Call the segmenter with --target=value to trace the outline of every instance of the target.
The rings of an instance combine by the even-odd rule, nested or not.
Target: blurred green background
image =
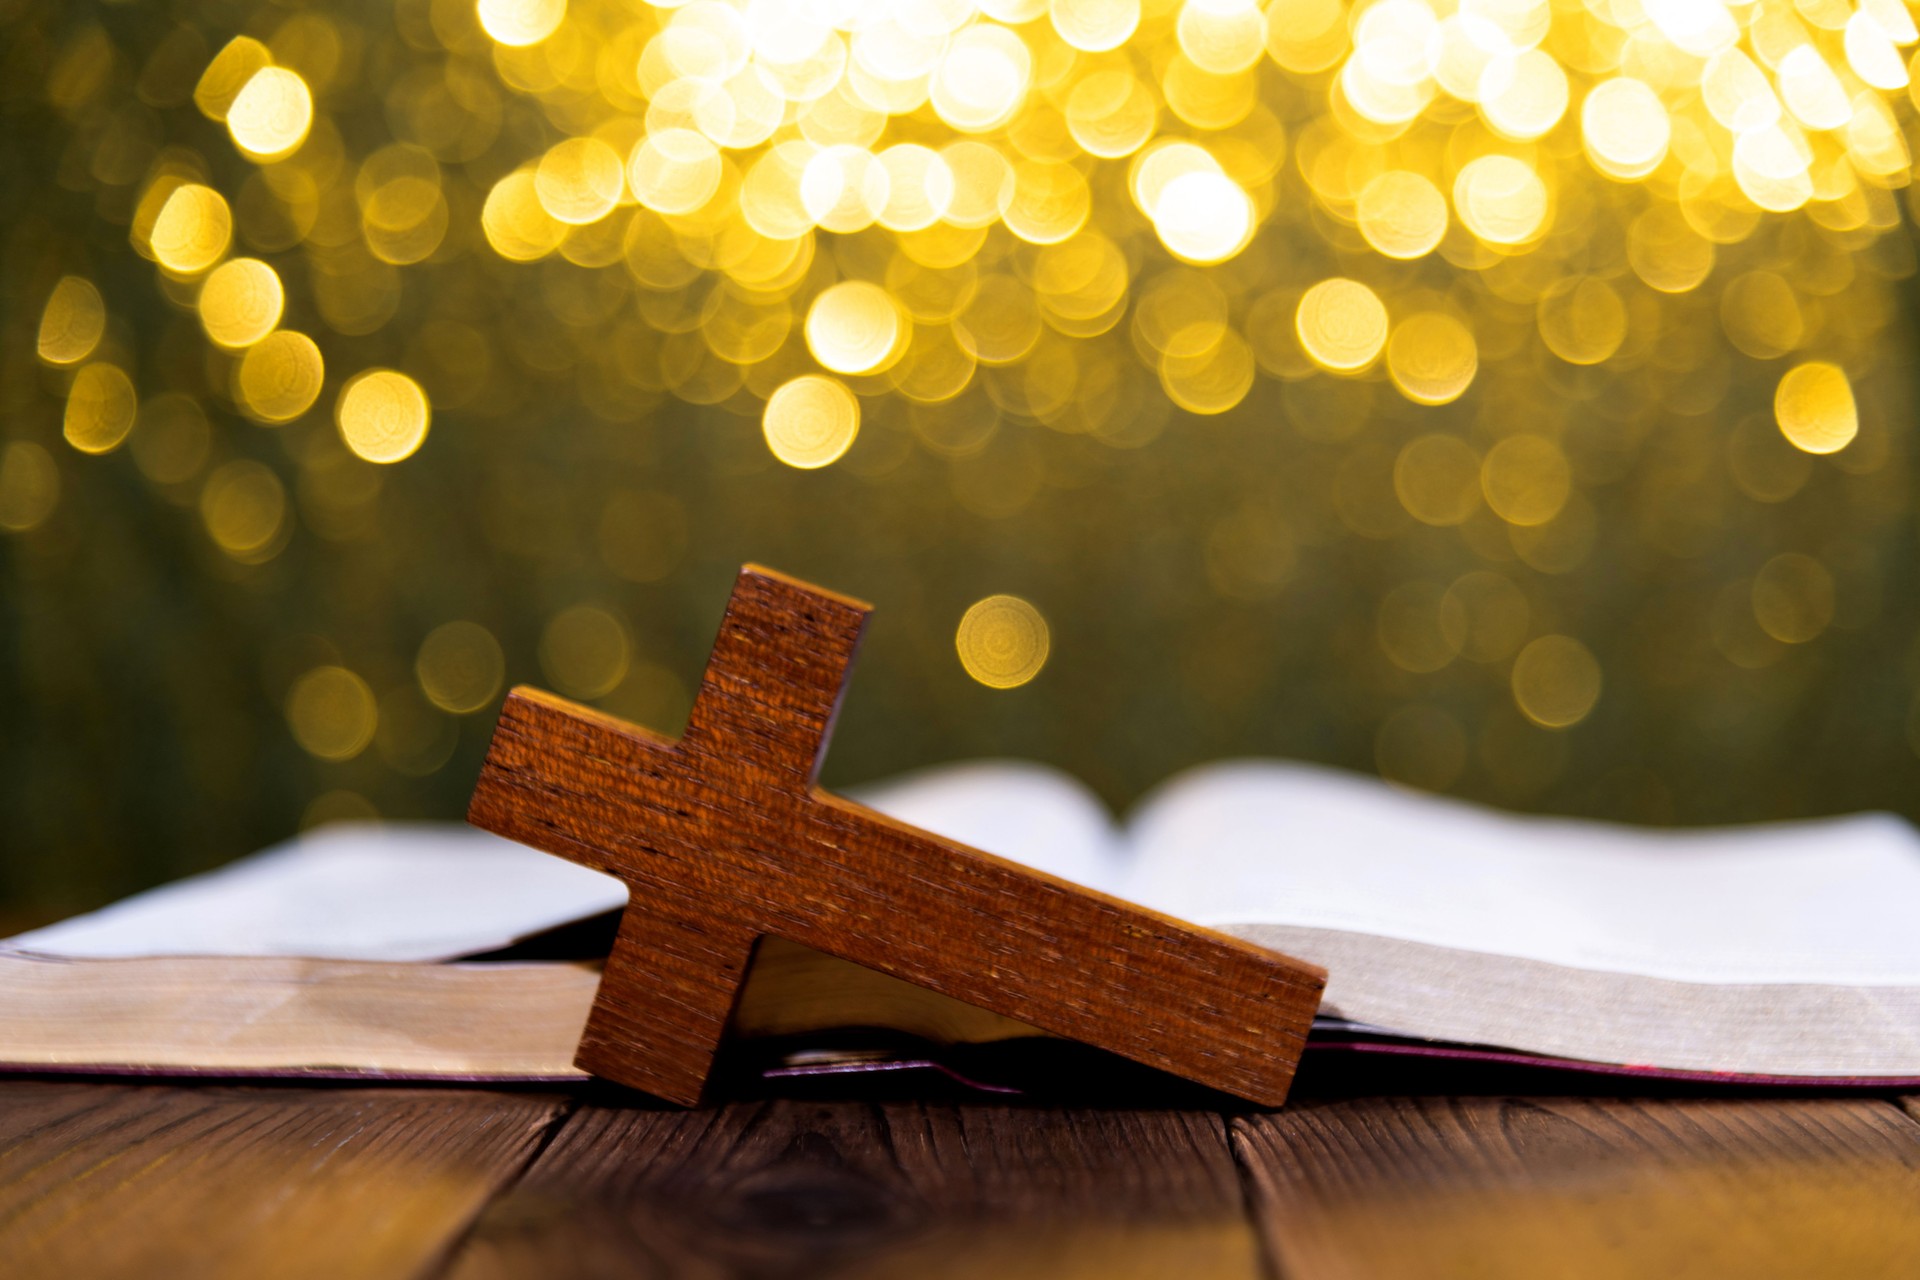
[[[688,326],[659,318],[712,287],[713,270],[664,290],[593,245],[590,227],[533,261],[506,261],[482,231],[488,192],[561,140],[637,119],[647,104],[532,75],[455,3],[114,4],[0,0],[0,909],[0,929],[49,919],[236,856],[333,817],[458,818],[506,683],[542,683],[663,729],[679,728],[736,568],[754,559],[877,605],[826,773],[834,786],[969,756],[1026,756],[1070,770],[1119,808],[1182,767],[1233,754],[1317,760],[1508,807],[1659,823],[1734,822],[1884,806],[1914,816],[1919,611],[1910,436],[1914,247],[1902,172],[1773,212],[1714,187],[1739,227],[1711,240],[1682,147],[1646,182],[1597,174],[1581,151],[1577,110],[1521,149],[1553,190],[1552,225],[1522,247],[1489,248],[1454,220],[1436,253],[1401,261],[1354,231],[1353,199],[1312,166],[1339,127],[1360,152],[1447,176],[1478,117],[1447,98],[1377,138],[1332,102],[1334,67],[1296,71],[1275,52],[1251,70],[1261,115],[1210,131],[1163,105],[1162,131],[1212,141],[1255,126],[1284,141],[1270,174],[1243,178],[1262,220],[1249,246],[1219,266],[1175,263],[1127,196],[1125,162],[1083,160],[1097,231],[1123,252],[1134,308],[1116,328],[1064,350],[1086,417],[1068,422],[983,363],[961,410],[860,381],[861,429],[846,457],[817,471],[784,466],[768,449],[752,370],[709,397],[675,383]],[[313,335],[325,357],[325,390],[291,423],[264,426],[234,388],[237,355],[207,341],[189,274],[151,260],[152,193],[186,176],[225,194],[236,212],[232,251],[268,261],[286,284],[284,326]],[[1395,319],[1424,310],[1462,318],[1478,343],[1478,373],[1448,404],[1416,403],[1384,356],[1337,375],[1271,315],[1331,276],[1365,281]],[[1142,297],[1199,279],[1219,295],[1259,376],[1221,413],[1190,413],[1140,334]],[[249,34],[312,87],[316,123],[290,159],[256,163],[193,98],[215,53]],[[84,358],[124,370],[141,407],[99,453],[73,446],[76,364],[42,358],[49,303],[68,276],[98,291],[106,327]],[[375,366],[405,371],[432,400],[431,430],[413,457],[379,466],[344,446],[333,408],[349,376]],[[998,592],[1027,600],[1048,623],[1051,651],[1037,677],[1007,690],[969,678],[954,641],[965,609]],[[369,237],[366,165],[397,142],[431,167],[442,228],[419,258]],[[1794,448],[1776,423],[1775,390],[1788,368],[1815,359],[1843,367],[1858,405],[1858,438],[1823,457]],[[879,227],[809,234],[813,267],[785,293],[794,329],[774,364],[811,367],[797,321],[818,289],[898,264],[893,239]],[[1488,459],[1516,433],[1549,442],[1544,515],[1519,514]],[[668,18],[643,6],[575,4],[546,49],[631,29],[633,50]],[[1644,255],[1646,216],[1664,217],[1709,254],[1701,280],[1675,288]],[[982,234],[978,269],[1035,282],[1038,249],[997,224]],[[1153,30],[1178,8],[1150,5],[1133,56],[1144,84],[1172,83]],[[1701,114],[1697,58],[1671,73],[1674,119]],[[923,112],[896,128],[937,143],[942,126]],[[1599,71],[1564,53],[1577,97]],[[1050,68],[1045,20],[1019,29]]]

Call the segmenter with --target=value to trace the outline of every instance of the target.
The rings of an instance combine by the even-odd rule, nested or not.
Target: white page
[[[1122,838],[1109,811],[1085,785],[1058,769],[1023,761],[990,760],[933,767],[895,780],[850,792],[849,797],[899,820],[970,846],[1102,891],[1113,892],[1124,877],[1125,863]]]
[[[63,956],[262,955],[361,960],[432,961],[493,949],[544,929],[625,905],[626,891],[618,880],[461,824],[333,824],[217,870],[147,891],[106,908],[5,940],[10,947]]]
[[[362,960],[437,961],[500,947],[522,937],[626,904],[620,881],[462,824],[333,824],[208,873],[157,888],[94,912],[4,940],[9,947],[62,956],[250,955]],[[872,789],[858,798],[896,818],[1081,883],[1111,886],[1118,878],[1119,835],[1107,812],[1084,786],[1060,771],[1018,762],[984,762],[931,769]]]
[[[1373,779],[1315,767],[1271,762],[1229,762],[1200,768],[1166,785],[1139,810],[1131,829],[1136,858],[1126,894],[1158,909],[1210,926],[1273,924],[1337,929],[1582,968],[1694,982],[1920,985],[1920,838],[1906,821],[1884,814],[1712,829],[1650,829],[1503,814],[1459,801],[1405,792]]]

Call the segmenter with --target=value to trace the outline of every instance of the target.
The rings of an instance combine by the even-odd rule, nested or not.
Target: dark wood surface
[[[515,1179],[563,1111],[563,1100],[549,1096],[424,1089],[297,1089],[11,1081],[0,1083],[0,1274],[9,1277],[346,1277],[379,1280],[428,1274],[496,1193]]]
[[[1234,1120],[1232,1140],[1249,1178],[1256,1215],[1280,1274],[1299,1280],[1440,1275],[1503,1277],[1920,1277],[1920,1128],[1898,1105],[1875,1099],[1691,1100],[1490,1098],[1354,1099]]]
[[[758,938],[779,937],[1262,1105],[1284,1101],[1325,980],[1323,970],[925,833],[821,790],[814,784],[868,610],[863,604],[750,565],[739,575],[684,735],[677,741],[535,690],[515,689],[506,700],[469,811],[474,824],[626,880],[633,891],[575,1061],[591,1073],[685,1105],[699,1101]]]
[[[9,1277],[413,1277],[442,1280],[690,1277],[699,1280],[830,1278],[1121,1280],[1143,1277],[1321,1280],[1328,1277],[1920,1277],[1920,1104],[1875,1098],[1305,1097],[1281,1112],[1107,1111],[905,1102],[744,1101],[689,1112],[602,1093],[100,1084],[39,1080],[0,1083],[0,1274]]]
[[[1044,1111],[902,1104],[869,1106],[780,1101],[688,1113],[587,1110],[574,1118],[514,1190],[494,1203],[454,1258],[453,1280],[554,1276],[902,1277],[1095,1275],[1121,1280],[1182,1276],[1255,1280],[1262,1272],[1222,1119],[1213,1114]]]

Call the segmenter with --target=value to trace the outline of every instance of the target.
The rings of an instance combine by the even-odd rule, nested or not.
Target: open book
[[[942,767],[864,793],[864,802],[916,826],[1327,967],[1331,979],[1311,1043],[1672,1075],[1893,1086],[1920,1082],[1920,836],[1901,819],[1879,814],[1735,828],[1656,830],[1507,815],[1317,767],[1260,761],[1209,765],[1168,782],[1120,825],[1072,778],[1037,765],[993,762]],[[517,960],[443,964],[621,907],[625,891],[611,879],[464,828],[334,827],[235,865],[0,944],[0,1064],[30,1068],[309,1072],[476,1079],[564,1079],[597,980],[591,965]],[[788,1035],[839,1019],[890,1025],[937,1042],[1015,1039],[1034,1030],[776,941],[763,946],[735,1021],[743,1035]]]

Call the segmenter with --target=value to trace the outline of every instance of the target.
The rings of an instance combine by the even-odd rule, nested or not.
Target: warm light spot
[[[953,181],[953,191],[943,220],[957,228],[984,228],[997,221],[1013,198],[1015,187],[1014,171],[1005,156],[988,143],[967,140],[945,146],[939,154]]]
[[[903,143],[888,148],[875,157],[886,178],[886,197],[873,218],[884,227],[895,232],[923,230],[933,225],[943,217],[954,196],[954,178],[944,159],[936,152],[923,146]]]
[[[1266,9],[1269,55],[1281,68],[1299,75],[1311,75],[1331,69],[1348,52],[1348,31],[1345,6],[1340,0],[1271,0]]]
[[[819,375],[803,375],[780,386],[769,399],[763,415],[762,430],[769,449],[781,462],[798,469],[817,469],[835,462],[845,454],[859,432],[860,412],[857,398],[838,380]]]
[[[345,384],[336,404],[336,421],[341,437],[355,455],[374,463],[395,463],[418,451],[429,430],[430,408],[427,396],[416,381],[402,373],[382,368],[359,373]]]
[[[1162,187],[1152,209],[1154,227],[1165,247],[1181,260],[1202,264],[1221,262],[1241,251],[1253,233],[1254,211],[1248,196],[1232,179],[1219,172],[1199,170],[1175,176]]]
[[[37,527],[49,517],[57,505],[60,491],[58,468],[45,449],[32,442],[15,440],[0,448],[0,528],[10,532],[22,532]]]
[[[244,563],[257,563],[271,558],[277,552],[287,513],[286,492],[278,476],[263,464],[246,458],[226,463],[210,475],[201,491],[199,505],[202,521],[211,539],[228,555]]]
[[[1154,217],[1157,204],[1166,187],[1177,178],[1192,173],[1224,174],[1223,166],[1205,149],[1189,141],[1159,139],[1135,154],[1129,166],[1129,188],[1137,207],[1150,218]]]
[[[252,345],[268,335],[280,321],[284,305],[284,291],[278,274],[265,262],[249,257],[225,262],[210,273],[202,285],[197,302],[202,325],[212,342],[229,349],[241,349]]]
[[[1542,435],[1522,431],[1501,440],[1489,450],[1482,464],[1481,483],[1488,506],[1508,524],[1527,526],[1544,524],[1554,518],[1567,502],[1572,490],[1572,470],[1558,444]]]
[[[197,83],[193,95],[196,106],[209,118],[218,121],[224,120],[233,101],[260,70],[272,65],[272,55],[265,45],[250,37],[239,36],[230,41],[210,62]]]
[[[1048,245],[1062,243],[1075,235],[1087,224],[1091,211],[1091,192],[1086,181],[1075,167],[1068,164],[1025,161],[1015,167],[1015,194],[1002,216],[1007,229],[1029,244]]]
[[[1658,31],[1679,50],[1694,57],[1708,57],[1728,48],[1739,38],[1740,31],[1724,0],[1659,0],[1644,11]]]
[[[1780,92],[1788,111],[1802,125],[1813,130],[1830,130],[1845,126],[1852,114],[1852,107],[1845,88],[1817,49],[1810,44],[1801,44],[1786,54],[1779,63],[1776,72]]]
[[[1810,362],[1793,367],[1781,379],[1775,392],[1774,411],[1780,430],[1793,445],[1809,454],[1831,454],[1846,448],[1857,436],[1859,425],[1856,403],[1846,372],[1829,362]]]
[[[542,157],[535,174],[535,191],[542,208],[557,221],[573,226],[594,223],[611,212],[622,194],[624,173],[620,156],[609,144],[594,137],[579,137],[559,142]],[[699,140],[711,152],[711,144],[696,134],[688,135]]]
[[[718,149],[704,135],[688,129],[666,129],[649,135],[635,146],[627,164],[627,180],[637,200],[644,206],[664,214],[689,214],[705,205],[718,188],[725,169]],[[611,186],[615,201],[618,196],[617,157],[614,175],[610,180],[603,170],[595,180],[601,193]]]
[[[1160,368],[1161,384],[1169,399],[1186,411],[1206,415],[1224,413],[1239,404],[1254,386],[1257,365],[1248,343],[1230,329],[1224,329],[1209,343],[1183,343],[1177,334],[1170,350],[1161,357]],[[1190,354],[1181,348],[1199,348]]]
[[[1671,122],[1666,109],[1654,90],[1643,81],[1626,76],[1599,83],[1587,96],[1581,112],[1582,133],[1589,159],[1603,172],[1618,179],[1639,179],[1651,174],[1666,156],[1671,137]]]
[[[49,295],[43,311],[38,333],[37,350],[41,359],[51,364],[68,365],[77,363],[92,354],[105,334],[106,314],[101,295],[91,282],[81,277],[67,276],[60,280]]]
[[[1141,13],[1140,0],[1053,0],[1047,11],[1055,31],[1065,43],[1080,51],[1092,53],[1116,49],[1127,41],[1139,24]]]
[[[156,259],[169,270],[181,275],[193,275],[212,267],[226,252],[232,236],[232,216],[225,198],[211,188],[200,184],[188,183],[177,187],[167,199],[153,225],[149,243]]]
[[[1176,26],[1176,37],[1182,51],[1191,62],[1202,70],[1217,76],[1229,76],[1245,71],[1257,64],[1266,46],[1266,25],[1260,9],[1252,0],[1188,0],[1182,6]]]
[[[225,121],[236,147],[249,158],[261,163],[282,159],[294,153],[305,140],[313,120],[313,100],[307,84],[295,71],[270,65],[255,72],[226,110]]]
[[[466,714],[486,708],[497,695],[505,679],[505,658],[499,642],[487,628],[473,621],[452,621],[435,628],[420,645],[414,669],[422,691],[435,706],[455,714]]]
[[[372,742],[377,726],[377,702],[365,679],[341,666],[322,666],[308,671],[295,681],[286,698],[285,715],[296,742],[309,754],[326,761],[347,761],[357,756]]]
[[[1650,287],[1665,293],[1685,293],[1698,287],[1712,270],[1716,259],[1715,244],[1690,227],[1679,211],[1668,205],[1656,204],[1634,219],[1629,228],[1627,250],[1629,260],[1636,274]]]
[[[1863,8],[1851,14],[1845,29],[1844,46],[1848,64],[1865,84],[1885,92],[1893,92],[1907,88],[1910,81],[1907,67],[1894,41],[1875,15]]]
[[[102,454],[112,451],[125,439],[133,425],[137,408],[137,396],[129,376],[116,365],[97,361],[79,370],[69,391],[64,416],[64,436],[73,447],[84,453]]]
[[[1480,157],[1463,166],[1456,178],[1453,191],[1455,211],[1467,228],[1482,240],[1495,245],[1520,245],[1539,236],[1546,221],[1549,204],[1546,187],[1536,172],[1524,162],[1501,154]]]
[[[533,170],[524,169],[508,175],[495,184],[484,203],[481,219],[483,231],[490,245],[502,257],[512,261],[532,261],[552,253],[566,237],[567,226],[552,217],[543,207],[536,190],[536,179]]]
[[[891,192],[890,170],[862,146],[838,145],[821,149],[807,163],[800,177],[800,200],[810,219],[822,229],[840,234],[851,234],[870,226],[889,203]]]
[[[1032,70],[1032,56],[1019,37],[1005,28],[990,24],[968,27],[954,37],[929,86],[929,100],[939,118],[958,130],[978,133],[993,129],[1009,121],[1025,101]]]
[[[1395,495],[1406,512],[1422,523],[1442,527],[1462,524],[1476,512],[1481,504],[1481,459],[1471,446],[1454,435],[1436,432],[1416,437],[1401,448],[1394,463],[1393,482]]]
[[[1555,729],[1570,727],[1587,717],[1601,694],[1602,669],[1590,650],[1576,638],[1555,634],[1534,639],[1516,656],[1511,675],[1511,686],[1517,707],[1538,726]]]
[[[1814,154],[1803,134],[1791,122],[1751,129],[1738,135],[1733,148],[1733,175],[1742,194],[1760,208],[1775,213],[1790,212],[1805,205],[1814,194],[1810,170]]]
[[[256,418],[269,423],[289,422],[304,413],[318,397],[324,380],[324,363],[318,346],[303,333],[280,329],[249,348],[242,359],[235,380],[235,390],[244,408]]]
[[[1111,160],[1133,154],[1152,139],[1159,115],[1153,92],[1126,69],[1114,68],[1093,72],[1077,80],[1063,109],[1071,136],[1081,149],[1090,155]]]
[[[1546,134],[1562,119],[1569,103],[1570,90],[1566,74],[1554,58],[1541,49],[1531,49],[1489,67],[1481,79],[1480,111],[1497,133],[1514,140],[1530,140]]]
[[[882,287],[865,281],[843,281],[822,291],[810,306],[804,326],[807,345],[817,360],[828,369],[845,374],[871,373],[884,367],[900,354],[904,321],[898,306]]]
[[[1739,48],[1730,48],[1715,56],[1704,69],[1700,88],[1703,101],[1712,117],[1723,127],[1736,134],[1772,125],[1780,118],[1781,107],[1765,72]]]
[[[1548,347],[1562,359],[1577,365],[1593,365],[1608,359],[1619,349],[1627,334],[1627,311],[1624,303],[1609,283],[1594,277],[1573,277],[1560,281],[1541,298],[1537,308],[1539,332]]]
[[[1785,553],[1771,558],[1755,577],[1750,591],[1755,621],[1773,639],[1790,644],[1806,643],[1820,635],[1831,624],[1835,608],[1835,585],[1831,574],[1816,558],[1800,553]]]
[[[1751,271],[1725,283],[1721,291],[1720,307],[1722,327],[1730,341],[1742,352],[1757,359],[1775,359],[1799,347],[1806,335],[1805,316],[1792,286],[1778,274],[1768,271]]]
[[[1448,213],[1445,197],[1433,183],[1419,174],[1403,170],[1392,170],[1373,178],[1361,192],[1355,212],[1359,229],[1370,245],[1383,255],[1398,259],[1415,259],[1428,253],[1439,244],[1447,229]]]
[[[1026,684],[1040,672],[1050,653],[1050,634],[1044,618],[1032,604],[1016,596],[1002,594],[986,597],[966,609],[956,632],[956,648],[963,667],[974,680],[991,688],[1008,689]]]
[[[477,13],[481,26],[491,38],[501,44],[516,47],[531,45],[545,39],[557,29],[566,14],[566,0],[478,0]]]
[[[614,690],[626,675],[631,659],[629,638],[625,626],[606,609],[584,604],[571,607],[554,616],[543,631],[539,646],[539,660],[544,673],[561,692],[577,698],[598,698]]]
[[[1379,355],[1388,337],[1388,311],[1373,290],[1356,281],[1338,277],[1317,283],[1302,296],[1295,317],[1295,329],[1308,356],[1325,369],[1349,374],[1367,368]]]
[[[1460,320],[1444,312],[1423,312],[1407,318],[1394,327],[1386,349],[1388,372],[1396,387],[1409,399],[1417,403],[1432,405],[1449,403],[1459,398],[1473,382],[1478,369],[1478,349],[1472,333]]]

